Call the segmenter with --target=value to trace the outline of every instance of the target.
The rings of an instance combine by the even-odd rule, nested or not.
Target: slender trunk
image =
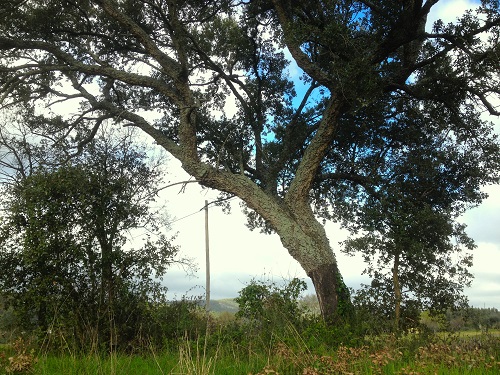
[[[116,338],[114,312],[114,300],[115,290],[113,270],[113,254],[112,243],[108,243],[106,240],[101,238],[99,240],[101,248],[102,257],[101,261],[102,285],[101,291],[104,305],[104,310],[106,313],[107,319],[109,326],[109,341],[110,351],[113,351],[116,345]]]
[[[399,253],[397,253],[394,259],[394,263],[392,271],[395,302],[395,311],[394,309],[395,314],[394,327],[396,332],[399,331],[400,326],[401,306],[402,297],[401,288],[399,280]]]

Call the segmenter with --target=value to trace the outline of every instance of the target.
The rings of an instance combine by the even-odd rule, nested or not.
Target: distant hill
[[[215,312],[223,312],[236,313],[238,310],[238,305],[235,301],[234,299],[222,299],[218,300],[211,300],[210,302],[210,306],[209,310]]]

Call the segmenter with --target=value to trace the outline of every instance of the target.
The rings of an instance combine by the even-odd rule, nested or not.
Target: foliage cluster
[[[422,307],[417,300],[406,298],[401,302],[399,315],[397,325],[394,310],[394,294],[391,288],[386,285],[378,285],[374,286],[363,286],[353,294],[353,303],[356,309],[357,320],[364,328],[367,332],[372,331],[373,334],[396,331],[406,331],[419,325],[421,311]]]
[[[485,308],[469,307],[464,309],[453,311],[454,310],[449,310],[440,315],[442,321],[444,321],[443,328],[453,332],[464,330],[469,330],[473,331],[478,330],[485,332],[489,330],[496,330],[500,329],[500,311],[495,308]]]
[[[268,330],[270,327],[283,326],[284,322],[297,324],[303,316],[305,311],[299,303],[299,298],[303,292],[308,288],[304,281],[297,278],[294,278],[283,285],[279,285],[274,282],[259,281],[254,279],[244,288],[239,292],[239,296],[235,300],[238,304],[239,310],[236,314],[237,316],[261,323],[264,331]]]
[[[153,205],[163,176],[162,159],[157,160],[148,156],[146,147],[138,143],[132,132],[101,132],[70,160],[66,160],[64,149],[46,148],[42,142],[31,144],[17,132],[7,137],[6,126],[2,132],[2,146],[10,151],[1,158],[5,176],[9,165],[12,171],[9,179],[2,185],[3,193],[2,206],[5,211],[0,227],[0,292],[6,313],[13,312],[18,327],[29,332],[37,332],[45,345],[77,350],[126,348],[135,346],[134,341],[154,335],[157,326],[163,319],[157,309],[166,303],[166,287],[160,282],[166,268],[173,263],[182,261],[177,255],[178,249],[165,234],[168,229],[162,216]],[[132,234],[137,235],[137,229],[144,233],[131,244]],[[52,163],[40,162],[51,158]]]
[[[466,317],[464,327],[466,329],[477,329],[477,328],[486,330],[489,329],[500,329],[500,311],[495,308],[469,308],[466,313]],[[456,315],[452,317],[456,319]]]

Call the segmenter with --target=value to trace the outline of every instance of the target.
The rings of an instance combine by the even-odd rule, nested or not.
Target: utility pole
[[[210,268],[209,245],[209,238],[208,215],[208,202],[209,201],[205,200],[205,239],[206,261],[206,310],[210,309],[209,308],[210,300]]]

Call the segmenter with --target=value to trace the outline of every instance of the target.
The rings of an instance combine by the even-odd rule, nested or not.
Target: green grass
[[[214,358],[206,358],[203,365],[203,360],[195,358],[181,360],[178,353],[165,353],[155,355],[144,356],[134,355],[121,355],[105,358],[94,356],[83,357],[55,356],[45,356],[40,358],[33,368],[34,373],[43,375],[70,374],[93,375],[124,374],[131,375],[196,374],[212,374],[223,375],[256,373],[267,365],[267,358],[259,356],[243,361],[237,358],[225,356],[206,364]]]
[[[106,358],[101,358],[97,356],[80,357],[60,356],[50,356],[42,357],[35,366],[35,373],[40,374],[121,374],[163,374],[161,368],[173,368],[173,364],[166,362],[167,358],[162,358],[162,362],[157,363],[151,358],[136,356],[124,356],[120,355]]]
[[[459,331],[455,333],[453,333],[459,337],[479,337],[485,334],[493,336],[500,337],[500,329],[491,329],[486,332],[475,330]],[[444,332],[445,333],[440,333],[440,335],[448,335],[448,333]]]
[[[426,337],[419,334],[410,334],[399,337],[390,334],[373,337],[357,346],[322,347],[320,352],[295,331],[291,330],[281,336],[274,335],[268,343],[251,341],[242,344],[229,340],[198,339],[194,341],[186,339],[179,341],[177,345],[170,345],[168,350],[158,350],[148,349],[141,355],[116,354],[103,356],[94,354],[83,355],[38,353],[22,340],[0,347],[0,375],[8,374],[7,368],[17,365],[15,374],[66,375],[137,375],[187,375],[276,375],[391,374],[409,375],[422,374],[460,374],[500,374],[500,336],[495,332],[485,335],[474,332]]]
[[[165,374],[214,375],[250,374],[257,375],[279,375],[382,374],[399,374],[403,375],[426,374],[482,374],[498,374],[500,370],[500,342],[498,337],[482,335],[450,342],[446,339],[428,342],[417,337],[404,337],[399,339],[389,336],[380,338],[374,346],[347,347],[341,346],[326,354],[319,355],[296,341],[290,339],[291,345],[277,339],[265,350],[253,351],[249,348],[245,351],[238,351],[227,344],[206,351],[200,342],[182,342],[178,351],[162,352],[151,352],[145,355],[79,356],[61,356],[43,355],[33,364],[32,373],[44,375],[68,374],[91,375],[123,374],[132,375],[161,375]]]

